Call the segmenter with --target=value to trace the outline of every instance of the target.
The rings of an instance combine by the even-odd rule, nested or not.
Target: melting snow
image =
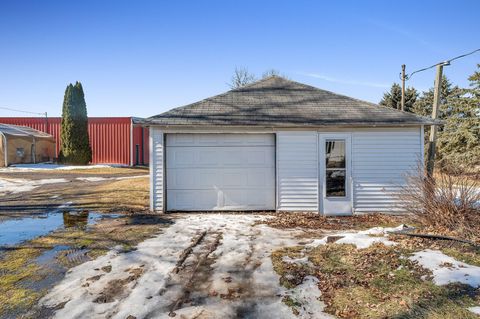
[[[15,179],[10,179],[0,178],[0,194],[11,193],[16,193],[27,192],[32,190],[42,185],[50,184],[63,183],[68,182],[68,180],[61,178],[43,179],[37,180]]]
[[[475,306],[477,307],[472,307],[468,308],[468,310],[475,314],[480,315],[480,306]]]
[[[108,178],[100,177],[78,177],[75,179],[82,181],[95,182],[108,180]]]
[[[274,271],[270,256],[272,250],[278,247],[296,245],[295,234],[300,231],[288,231],[273,229],[265,225],[252,226],[256,220],[266,217],[250,215],[242,215],[192,214],[179,219],[156,237],[147,240],[138,245],[137,250],[126,253],[114,250],[104,256],[71,269],[62,282],[40,301],[42,306],[52,307],[66,302],[64,307],[56,311],[55,318],[125,318],[130,315],[140,318],[168,318],[173,305],[183,293],[183,285],[171,284],[172,272],[180,255],[191,243],[192,238],[206,230],[208,234],[222,234],[222,238],[216,250],[210,255],[214,260],[207,279],[195,286],[190,298],[198,301],[185,304],[175,311],[176,317],[225,318],[247,317],[280,319],[294,317],[291,309],[281,301],[287,294],[302,304],[300,318],[331,318],[322,312],[324,305],[319,299],[320,295],[315,277],[307,277],[304,283],[292,290],[288,290],[279,284],[279,277]],[[144,270],[143,275],[136,280],[126,284],[112,302],[100,303],[93,302],[112,281],[124,279],[129,276],[129,269],[140,268]],[[107,273],[100,271],[103,266],[111,266],[111,271]],[[87,280],[97,275],[102,275],[96,280]],[[232,291],[240,295],[230,298]],[[200,249],[202,243],[194,248],[194,252]]]
[[[450,283],[461,283],[469,285],[475,288],[480,286],[480,267],[475,266],[464,263],[442,253],[441,251],[427,249],[416,253],[409,257],[410,260],[416,261],[423,267],[432,271],[434,279],[433,280],[436,285],[446,285]]]
[[[298,308],[300,314],[298,315],[302,318],[314,318],[319,319],[336,318],[332,316],[323,312],[325,307],[325,304],[319,300],[321,293],[318,288],[318,278],[311,276],[306,276],[302,284],[289,291],[288,291],[286,295],[290,296],[293,300],[302,304],[302,306]]]
[[[388,233],[405,229],[405,225],[400,225],[400,226],[393,228],[376,227],[363,231],[356,232],[336,233],[335,236],[342,237],[334,243],[343,244],[352,244],[361,249],[367,248],[376,243],[382,243],[387,246],[397,245],[392,241],[388,240]],[[327,244],[327,240],[329,236],[319,239],[314,240],[313,242],[306,245],[308,247],[315,247]]]
[[[123,165],[86,165],[82,166],[66,165],[57,164],[43,163],[36,164],[16,164],[0,169],[0,171],[8,172],[21,171],[49,170],[69,170],[88,169],[103,168],[116,167],[120,167]]]
[[[138,175],[134,176],[130,176],[114,177],[77,177],[76,179],[78,180],[90,182],[94,182],[110,180],[120,180],[133,179],[138,178],[147,177],[150,175]]]

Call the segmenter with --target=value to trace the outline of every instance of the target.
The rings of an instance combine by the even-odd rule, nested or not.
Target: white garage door
[[[187,211],[210,210],[275,210],[275,143],[273,134],[167,134],[166,141],[167,210],[182,210]]]

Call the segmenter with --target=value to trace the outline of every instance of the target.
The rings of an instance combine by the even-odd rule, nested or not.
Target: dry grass
[[[85,182],[75,180],[69,183],[51,184],[40,187],[30,192],[15,194],[4,197],[0,207],[0,221],[2,217],[14,216],[20,216],[25,213],[38,212],[42,212],[56,209],[58,206],[70,201],[74,207],[90,211],[107,212],[142,212],[148,209],[149,203],[149,188],[148,177],[135,178],[120,180],[110,180],[98,182]]]
[[[301,257],[301,251],[300,247],[285,248],[272,253],[272,260],[274,268],[281,277],[281,283],[288,288],[300,284],[306,275],[316,276],[319,280],[318,288],[322,291],[322,300],[326,305],[326,312],[344,318],[430,318],[434,319],[447,318],[478,318],[465,308],[478,304],[480,297],[479,291],[463,285],[436,286],[430,279],[430,272],[420,267],[403,256],[410,254],[409,248],[389,247],[380,244],[374,245],[366,249],[357,249],[352,245],[328,244],[303,252],[307,254],[311,266],[288,263],[282,261],[282,256]]]
[[[438,173],[434,179],[430,178],[426,178],[420,173],[408,177],[409,182],[407,186],[403,188],[399,196],[401,203],[401,208],[414,216],[424,227],[428,227],[435,232],[435,229],[442,233],[447,233],[474,240],[479,240],[480,228],[480,183],[464,175],[453,176],[448,174]]]
[[[382,226],[386,227],[393,226],[397,226],[401,223],[409,223],[409,216],[397,216],[381,214],[370,214],[350,216],[334,217],[327,217],[320,215],[317,213],[273,213],[274,218],[261,221],[258,223],[265,223],[271,227],[283,229],[296,228],[323,230],[332,230],[365,229],[373,227]]]
[[[93,209],[104,212],[121,211],[126,211],[131,212],[148,210],[149,204],[149,181],[148,177],[142,177],[140,178],[128,179],[105,183],[98,185],[93,185],[87,189],[79,196],[75,196],[74,202],[76,207],[87,209]],[[71,194],[64,194],[63,196],[67,198],[71,195],[76,195],[77,191],[73,189]]]

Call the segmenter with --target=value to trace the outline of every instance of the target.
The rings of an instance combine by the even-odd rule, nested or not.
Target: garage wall
[[[318,185],[318,134],[315,130],[310,132],[277,132],[277,209],[281,211],[318,211],[318,196],[319,192]]]
[[[165,202],[164,197],[164,152],[164,136],[163,132],[158,129],[151,127],[150,130],[149,149],[151,150],[150,155],[150,206],[151,210],[160,212],[164,211]]]
[[[354,186],[354,212],[391,212],[399,210],[397,195],[406,181],[405,175],[416,171],[419,163],[423,162],[423,128],[405,128],[404,129],[357,131],[352,133],[352,170]]]

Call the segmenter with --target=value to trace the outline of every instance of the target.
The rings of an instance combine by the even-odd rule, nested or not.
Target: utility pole
[[[406,78],[405,71],[406,65],[404,64],[402,64],[402,72],[401,77],[402,83],[401,106],[401,110],[404,111],[405,111],[405,82]]]
[[[437,119],[439,110],[441,95],[441,86],[442,82],[443,66],[450,65],[449,61],[438,64],[436,68],[436,77],[434,87],[434,95],[432,111],[432,119]],[[433,176],[435,156],[436,139],[437,129],[437,125],[431,125],[430,130],[430,134],[427,152],[427,177],[431,178]]]

